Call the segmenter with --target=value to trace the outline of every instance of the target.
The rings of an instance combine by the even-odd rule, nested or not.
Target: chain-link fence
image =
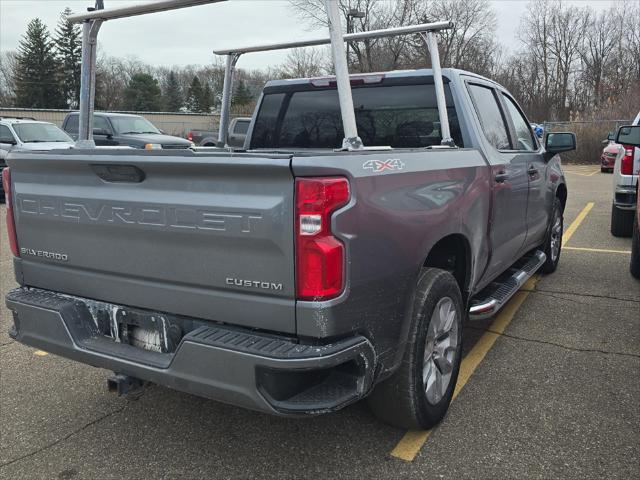
[[[564,162],[572,163],[591,164],[599,164],[602,151],[606,145],[609,132],[616,132],[619,126],[631,124],[631,120],[589,120],[585,121],[557,122],[544,122],[543,127],[545,132],[557,132],[564,131],[575,132],[577,139],[577,149],[572,152],[568,152],[561,155]]]

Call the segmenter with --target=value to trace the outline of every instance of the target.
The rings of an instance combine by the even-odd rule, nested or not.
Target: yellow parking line
[[[48,352],[47,352],[40,350],[36,350],[34,353],[34,355],[42,357],[48,355]]]
[[[497,315],[489,328],[476,343],[469,353],[462,360],[459,374],[452,400],[456,398],[473,374],[478,366],[492,347],[497,339],[505,330],[524,301],[540,279],[540,275],[536,274],[526,282],[520,291],[516,293]],[[413,461],[433,430],[421,431],[407,431],[403,437],[391,452],[391,456],[407,461]],[[594,202],[589,202],[565,231],[563,237],[563,246],[572,236],[594,206]]]
[[[594,202],[589,202],[578,215],[575,219],[563,234],[562,244],[563,248],[564,246],[575,232],[590,211],[594,207]]]
[[[564,246],[562,247],[566,250],[584,251],[589,252],[605,253],[626,254],[631,254],[631,251],[625,250],[598,249],[596,248],[574,247]]]
[[[533,291],[540,276],[536,274],[526,282],[521,291],[517,292],[498,314],[489,328],[476,343],[469,353],[465,356],[461,363],[459,374],[452,400],[456,398],[494,344],[497,339],[504,331],[530,292]],[[422,431],[407,431],[391,453],[392,456],[406,461],[413,461],[433,430]]]
[[[594,171],[586,175],[587,176],[592,176],[601,171],[600,170],[599,168],[598,170],[594,170]]]

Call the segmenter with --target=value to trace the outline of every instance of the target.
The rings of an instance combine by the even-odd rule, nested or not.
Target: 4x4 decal
[[[370,160],[366,161],[363,165],[363,169],[369,169],[376,173],[380,173],[386,171],[399,171],[403,169],[405,165],[400,159],[388,159],[386,160]]]

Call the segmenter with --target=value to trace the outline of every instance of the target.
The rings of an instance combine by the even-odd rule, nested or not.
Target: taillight
[[[189,132],[187,136],[187,138],[188,140],[193,142],[193,133],[191,132]]]
[[[621,161],[621,174],[626,175],[633,175],[634,151],[634,146],[628,145],[621,145],[624,150],[624,155]]]
[[[296,178],[296,272],[297,298],[307,300],[325,300],[339,295],[344,287],[344,273],[345,255],[343,243],[331,233],[331,214],[349,201],[350,196],[348,179],[339,177],[327,177],[325,178]]]
[[[11,177],[10,168],[7,167],[2,170],[2,183],[5,195],[6,209],[6,221],[10,247],[14,256],[19,256],[13,211],[12,195],[11,188]]]

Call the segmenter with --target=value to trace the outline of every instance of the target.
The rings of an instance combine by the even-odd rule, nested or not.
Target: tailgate
[[[259,156],[247,154],[179,152],[107,151],[98,149],[47,153],[15,153],[8,161],[12,171],[17,237],[22,259],[17,261],[17,274],[22,284],[114,303],[269,330],[295,333],[293,226],[293,180],[288,156]]]

